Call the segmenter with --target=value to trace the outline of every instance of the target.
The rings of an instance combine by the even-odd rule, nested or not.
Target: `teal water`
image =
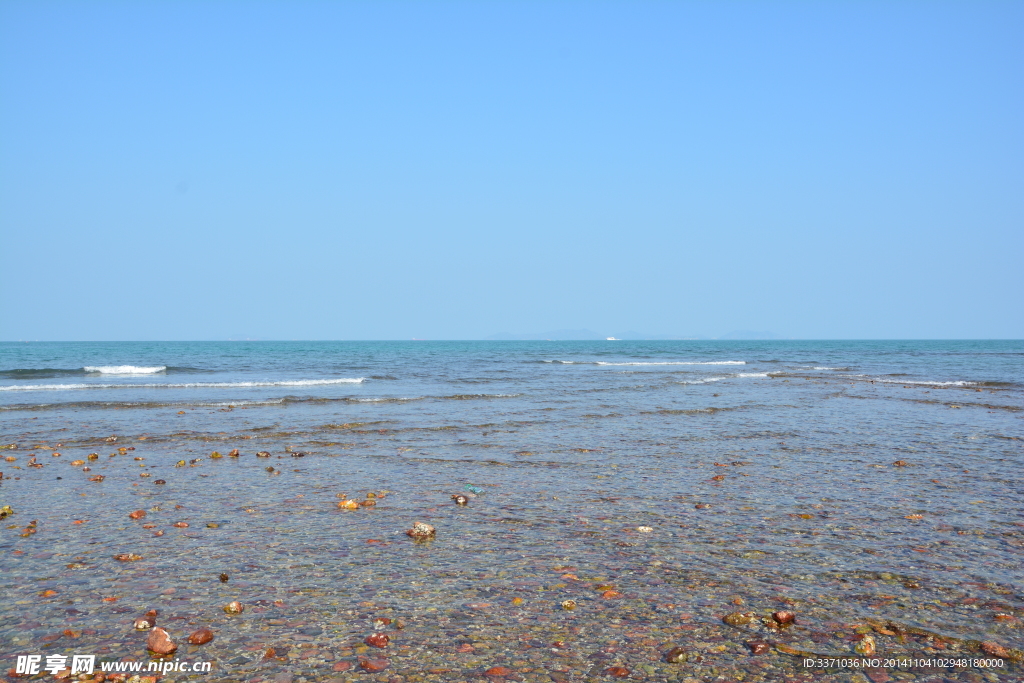
[[[0,531],[0,561],[8,596],[0,606],[0,653],[28,652],[48,635],[79,624],[96,632],[75,642],[122,656],[138,651],[139,636],[123,626],[128,617],[156,605],[185,624],[211,623],[226,634],[200,652],[218,661],[227,680],[262,680],[284,670],[309,680],[328,679],[332,660],[359,662],[355,643],[372,613],[401,615],[411,625],[398,635],[411,649],[392,653],[393,671],[423,675],[430,667],[456,666],[435,680],[467,680],[495,663],[534,662],[513,667],[526,681],[553,673],[582,681],[610,663],[655,668],[648,680],[682,680],[710,668],[749,680],[773,680],[797,666],[782,653],[751,660],[743,639],[768,638],[849,654],[842,629],[867,619],[886,619],[963,642],[990,641],[1017,648],[1024,597],[1021,457],[1024,444],[1024,343],[1017,341],[613,341],[581,342],[0,343],[0,442],[18,445],[1,466],[0,501],[17,512]],[[730,629],[720,621],[739,601],[755,612],[792,605],[804,623],[786,634]],[[537,627],[572,638],[577,658],[524,653],[500,643],[540,638]],[[452,640],[480,638],[471,604],[488,604],[492,646],[472,654],[444,650]],[[262,665],[246,647],[312,643],[318,655]],[[661,662],[659,648],[682,633],[704,660],[682,668]],[[389,491],[374,509],[337,511],[338,494],[361,497],[368,491]],[[401,533],[418,519],[436,525],[439,537],[427,548],[413,544]],[[257,605],[242,618],[227,623],[217,604],[230,598]],[[621,628],[654,629],[656,644],[623,646]],[[935,645],[878,636],[892,654]],[[449,500],[468,485],[483,492],[462,509]],[[593,588],[608,583],[625,594],[620,603],[600,599]],[[146,508],[156,529],[144,530],[125,515]],[[111,557],[134,551],[146,559],[125,565]],[[87,473],[68,464],[95,452]],[[225,585],[210,579],[222,570],[238,578]],[[570,597],[581,606],[569,614],[557,606]],[[211,460],[234,447],[242,457]],[[838,671],[834,680],[854,680],[854,671]],[[20,535],[33,518],[39,531]],[[73,648],[66,638],[46,647]],[[49,587],[60,596],[38,598]]]

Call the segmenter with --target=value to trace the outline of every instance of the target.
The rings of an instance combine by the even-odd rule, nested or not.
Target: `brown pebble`
[[[750,650],[753,655],[761,655],[770,652],[771,648],[767,642],[761,641],[751,641],[746,643],[746,645]]]
[[[495,677],[506,677],[512,675],[514,671],[506,667],[500,666],[496,666],[491,668],[484,672],[484,676]]]
[[[604,673],[615,678],[626,678],[630,676],[631,672],[624,667],[614,666],[606,669]]]
[[[154,481],[154,484],[158,485],[162,485],[166,484],[166,481],[162,479],[158,479]]]
[[[352,668],[352,663],[347,661],[341,661],[335,663],[332,667],[332,671],[337,672],[343,672],[348,670]]]
[[[229,580],[229,576],[225,573],[221,573],[218,578],[222,582],[226,582]]]
[[[1011,654],[1009,649],[996,643],[993,641],[986,641],[981,643],[980,647],[983,652],[991,656],[1005,659],[1009,659]]]
[[[133,627],[137,630],[147,630],[153,627],[154,623],[150,620],[146,618],[139,618],[134,621]]]
[[[228,453],[229,457],[239,457],[240,453],[239,449],[235,448],[237,449],[233,449]]]
[[[136,520],[144,518],[147,514],[145,510],[140,509],[129,513],[129,517]]]
[[[113,556],[115,560],[124,562],[133,561],[138,561],[143,559],[142,556],[132,553],[124,553]]]
[[[378,659],[361,659],[359,663],[360,667],[365,671],[373,673],[382,671],[386,669],[390,666],[389,660],[382,658]]]
[[[688,658],[688,654],[687,650],[681,647],[675,647],[667,652],[664,657],[665,661],[669,663],[678,663],[685,662]]]
[[[416,522],[413,526],[413,528],[406,531],[407,535],[414,538],[428,538],[436,536],[436,529],[431,525],[421,522]]]
[[[203,627],[191,634],[188,638],[188,643],[195,645],[201,645],[210,642],[215,637],[211,629]]]
[[[740,626],[749,624],[754,620],[755,616],[754,614],[749,612],[747,613],[734,612],[723,617],[723,621],[727,624],[733,626]]]
[[[239,614],[244,611],[244,607],[239,601],[233,601],[223,607],[224,612],[230,614]]]
[[[909,466],[907,462],[903,460],[898,460],[894,462],[893,461],[892,466],[897,467],[904,467]]]
[[[389,644],[389,638],[386,634],[380,633],[376,633],[365,638],[364,642],[371,647],[384,648]]]
[[[169,635],[164,629],[155,626],[151,631],[147,640],[147,649],[156,654],[163,655],[171,654],[177,650],[177,646],[174,644]]]
[[[189,524],[185,522],[177,522],[172,525],[172,526],[178,528],[188,528]]]
[[[698,503],[700,504],[695,504],[695,509],[707,509],[711,507],[711,505],[710,504],[702,503]]]
[[[872,657],[876,652],[876,642],[874,636],[864,633],[854,647],[854,651],[866,657]]]
[[[772,618],[781,625],[785,625],[793,623],[795,619],[795,614],[789,611],[780,610],[773,613]]]

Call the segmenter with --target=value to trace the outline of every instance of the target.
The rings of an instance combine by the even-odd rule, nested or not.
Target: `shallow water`
[[[804,668],[802,653],[850,658],[860,632],[873,631],[880,657],[992,659],[977,649],[979,642],[1020,649],[1024,598],[1020,467],[1024,433],[1024,345],[1018,342],[464,342],[0,344],[0,430],[15,449],[3,452],[0,504],[15,509],[0,529],[0,653],[5,671],[19,654],[95,654],[106,659],[145,658],[146,635],[131,624],[150,608],[178,644],[181,661],[213,661],[212,674],[169,674],[165,680],[478,680],[492,667],[508,667],[510,680],[606,680],[608,667],[624,666],[634,680],[866,680],[855,667]],[[871,670],[871,680],[1021,680],[1020,666],[1006,659],[1004,668],[899,666]],[[782,608],[797,614],[794,627],[727,626],[724,615],[750,611],[764,618]],[[384,650],[362,644],[380,617],[392,618]],[[418,544],[403,534],[418,519],[437,527],[437,539]],[[361,500],[380,493],[376,507],[340,511],[339,495]],[[215,630],[213,643],[189,647],[184,637],[203,625]],[[358,671],[366,657],[390,661],[381,674]],[[668,664],[663,655],[674,646],[687,649],[689,661]],[[480,493],[461,508],[449,498],[469,486]],[[233,599],[247,605],[242,615],[227,615],[220,608]],[[754,656],[746,643],[768,641],[775,649]],[[68,463],[93,454],[89,473]],[[141,555],[140,561],[118,562],[119,552]]]

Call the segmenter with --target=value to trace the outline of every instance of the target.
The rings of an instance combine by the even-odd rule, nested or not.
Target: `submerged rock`
[[[755,614],[751,612],[744,613],[734,612],[723,617],[723,622],[732,626],[740,626],[747,625],[753,622],[755,618]]]
[[[377,659],[361,659],[359,665],[365,671],[372,673],[383,671],[390,666],[389,660],[382,658]]]
[[[874,636],[868,634],[864,634],[854,647],[854,651],[865,656],[873,656],[876,652],[876,642]]]
[[[664,656],[664,660],[669,663],[681,663],[687,661],[689,658],[689,652],[682,647],[675,647],[668,651]]]

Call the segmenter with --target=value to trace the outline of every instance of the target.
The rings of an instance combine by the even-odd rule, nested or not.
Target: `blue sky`
[[[7,2],[0,13],[0,340],[222,339],[237,336],[277,339],[468,339],[566,328],[714,336],[744,328],[799,338],[1024,338],[1024,266],[1024,3],[1012,2]]]

